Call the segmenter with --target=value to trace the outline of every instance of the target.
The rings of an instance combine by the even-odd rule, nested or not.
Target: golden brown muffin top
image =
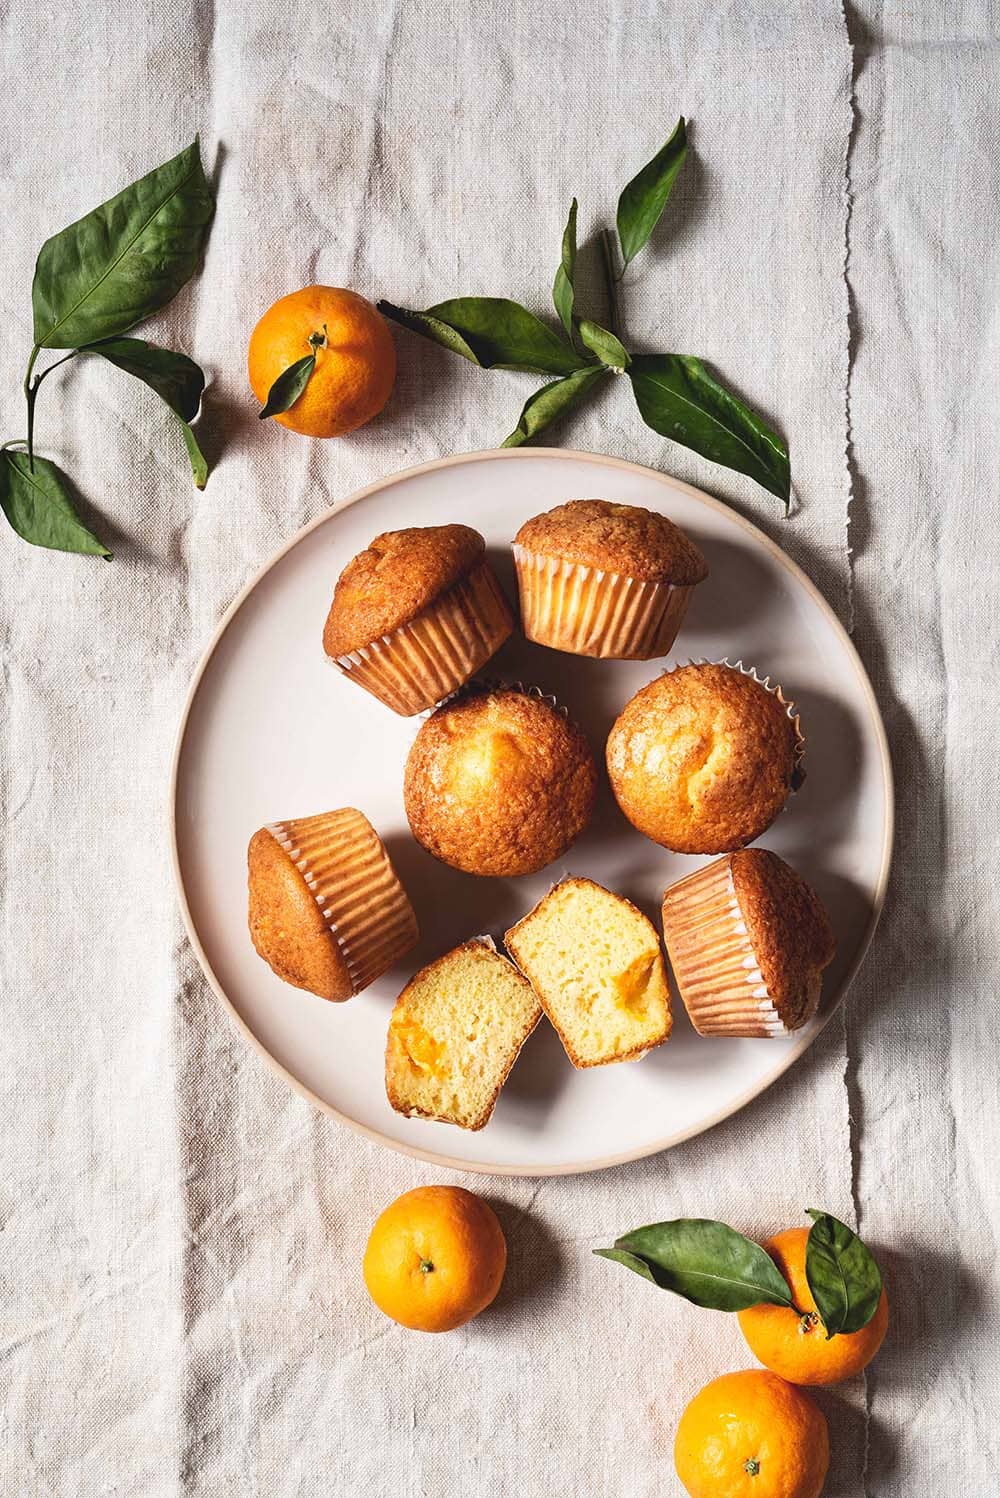
[[[522,524],[514,542],[531,552],[639,579],[688,586],[701,582],[709,573],[703,554],[675,524],[663,515],[638,507],[594,499],[569,501]]]
[[[352,653],[411,621],[441,594],[469,572],[486,551],[483,535],[468,526],[454,524],[445,526],[417,527],[382,533],[346,565],[338,580],[324,631],[324,650],[334,658]]]
[[[770,996],[779,1008],[798,1009],[811,980],[832,961],[835,951],[835,938],[827,915],[816,893],[795,870],[771,851],[750,848],[733,854],[730,865],[736,896],[751,945]]]
[[[584,734],[547,701],[516,689],[502,688],[443,704],[422,726],[408,755],[404,779],[405,810],[415,838],[441,861],[472,874],[505,877],[533,873],[563,854],[590,819],[596,792],[597,770]]]
[[[341,1001],[352,997],[353,981],[339,946],[301,872],[266,827],[254,833],[248,848],[249,930],[256,950],[281,980],[330,1000]]]
[[[657,678],[631,699],[612,728],[607,745],[607,762],[612,788],[622,810],[640,831],[673,851],[699,853],[727,852],[740,848],[762,834],[783,807],[791,787],[798,737],[786,707],[773,692],[732,666],[699,663],[678,668]]]

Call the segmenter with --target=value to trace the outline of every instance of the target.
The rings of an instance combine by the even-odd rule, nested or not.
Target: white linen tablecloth
[[[773,0],[710,8],[691,0],[587,5],[380,3],[80,3],[3,9],[0,153],[5,194],[0,356],[6,437],[19,435],[34,255],[44,238],[201,134],[219,203],[203,273],[149,331],[189,351],[212,376],[199,431],[216,468],[198,495],[163,409],[111,369],[72,366],[46,385],[39,403],[38,446],[72,472],[117,555],[112,565],[37,551],[0,532],[0,1115],[5,1158],[0,1180],[0,1492],[21,1495],[501,1495],[514,1492],[638,1498],[677,1493],[672,1434],[685,1400],[712,1375],[751,1362],[733,1319],[693,1310],[596,1265],[590,1247],[633,1224],[678,1215],[718,1216],[754,1235],[799,1219],[807,1201],[856,1221],[885,1264],[894,1317],[885,1349],[865,1379],[818,1395],[832,1427],[831,1498],[987,1498],[998,1490],[996,927],[1000,911],[992,701],[996,654],[1000,185],[996,99],[1000,5],[849,6]],[[638,459],[710,488],[767,529],[809,571],[854,631],[886,715],[897,772],[899,830],[893,887],[876,943],[847,1003],[800,1065],[740,1116],[663,1156],[589,1178],[495,1182],[487,1189],[509,1234],[511,1265],[496,1309],[453,1336],[421,1339],[382,1319],[360,1286],[360,1255],[375,1212],[397,1193],[441,1174],[365,1142],[313,1110],[250,1054],[211,996],[181,932],[167,852],[165,797],[172,742],[188,679],[212,627],[237,589],[300,524],[357,486],[419,460],[496,444],[511,427],[531,379],[477,370],[402,332],[395,398],[383,416],[344,442],[312,445],[256,418],[243,367],[254,320],[278,294],[319,279],[417,307],[454,294],[510,294],[544,311],[569,200],[578,195],[582,241],[610,218],[620,188],[685,113],[693,148],[660,233],[628,278],[625,339],[706,357],[791,438],[798,509],[787,525],[767,495],[654,436],[617,387],[558,429],[557,442]]]

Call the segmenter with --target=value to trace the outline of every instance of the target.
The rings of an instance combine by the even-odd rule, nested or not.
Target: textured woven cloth
[[[175,429],[115,370],[72,365],[47,385],[39,404],[38,445],[73,473],[116,557],[112,565],[40,552],[0,533],[0,1138],[0,1492],[31,1495],[535,1495],[641,1498],[678,1493],[670,1447],[682,1404],[710,1376],[751,1362],[734,1322],[623,1281],[589,1254],[608,1234],[655,1218],[706,1214],[762,1234],[817,1202],[858,1223],[885,1262],[894,1323],[868,1378],[817,1396],[832,1425],[831,1497],[984,1495],[998,1491],[996,927],[1000,911],[995,773],[982,745],[996,655],[1000,178],[995,95],[1000,6],[855,7],[788,0],[709,8],[693,0],[548,8],[501,5],[170,2],[5,8],[0,153],[6,191],[0,345],[6,436],[18,436],[34,254],[45,237],[200,134],[219,192],[205,270],[149,332],[196,356],[212,376],[199,431],[216,468],[203,495],[192,491]],[[772,1090],[727,1124],[658,1158],[585,1178],[499,1182],[490,1192],[512,1245],[508,1276],[495,1309],[453,1336],[421,1339],[386,1322],[363,1296],[359,1262],[372,1217],[396,1193],[438,1174],[356,1137],[302,1102],[245,1047],[210,993],[181,933],[167,854],[165,798],[171,748],[188,678],[215,622],[237,589],[299,525],[359,485],[417,461],[499,442],[533,382],[475,369],[401,332],[398,389],[385,415],[343,443],[313,445],[257,420],[244,378],[245,341],[260,311],[287,289],[319,279],[417,307],[452,294],[510,294],[542,310],[569,201],[577,195],[584,243],[683,111],[694,145],[663,228],[630,275],[623,304],[625,338],[705,357],[790,435],[798,506],[791,522],[754,486],[665,443],[641,425],[624,389],[610,388],[558,431],[562,443],[634,458],[711,488],[780,539],[854,629],[885,711],[900,785],[896,873],[875,947],[844,1007],[806,1057]]]

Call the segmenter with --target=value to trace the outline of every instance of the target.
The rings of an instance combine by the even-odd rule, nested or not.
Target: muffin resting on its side
[[[555,886],[530,913],[505,934],[507,948],[532,985],[575,1067],[583,1068],[637,1058],[667,1040],[671,1029],[670,995],[659,938],[651,922],[631,902],[586,879],[571,878]]]
[[[693,587],[707,576],[708,568],[699,549],[664,515],[638,507],[592,499],[567,502],[524,523],[512,544],[518,577],[523,628],[527,638],[559,650],[593,657],[645,659],[664,655],[670,650],[685,614]]]
[[[835,942],[830,923],[817,895],[801,876],[773,852],[751,848],[728,856],[686,877],[665,891],[662,908],[664,936],[679,992],[696,1030],[703,1035],[781,1037],[799,1029],[817,1011],[824,970],[834,958]]]
[[[380,838],[365,817],[351,807],[327,813],[268,825],[255,833],[248,848],[249,930],[255,949],[281,980],[331,1001],[342,1001],[363,990],[416,944],[418,933],[413,909]]]
[[[467,526],[454,524],[388,532],[378,536],[346,566],[338,580],[323,634],[324,649],[339,669],[399,714],[410,717],[434,705],[462,685],[496,652],[513,631],[513,616],[485,554],[484,537]]]
[[[421,727],[408,756],[404,779],[405,810],[415,839],[441,861],[470,874],[499,877],[530,875],[562,855],[589,821],[596,793],[597,770],[584,734],[547,700],[521,689],[504,687],[465,696],[441,706]]]
[[[780,691],[746,671],[724,664],[690,664],[665,673],[638,692],[627,704],[611,730],[607,744],[607,765],[612,789],[622,811],[638,830],[674,852],[717,853],[738,849],[760,836],[777,816],[799,779],[803,744],[797,720]]]
[[[530,983],[487,941],[473,940],[451,951],[419,971],[400,994],[390,1019],[385,1060],[386,1093],[393,1109],[409,1116],[435,1119],[472,1130],[482,1129],[490,1118],[501,1089],[520,1050],[543,1013]]]

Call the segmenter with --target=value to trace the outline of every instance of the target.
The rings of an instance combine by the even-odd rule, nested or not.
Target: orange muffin
[[[674,852],[718,853],[736,850],[758,838],[780,812],[789,794],[800,782],[803,745],[797,717],[778,689],[737,665],[700,663],[669,670],[634,695],[615,723],[607,741],[607,763],[612,789],[625,816],[643,833]]]
[[[474,939],[438,958],[415,974],[401,993],[390,1017],[385,1056],[385,1093],[392,1108],[412,1118],[429,1118],[477,1131],[488,1123],[502,1088],[521,1049],[543,1014],[531,983],[497,950],[491,939]]]
[[[672,1026],[669,986],[659,938],[651,921],[631,902],[588,879],[572,878],[559,882],[504,936],[507,949],[530,983],[575,1068],[584,1068],[638,1059],[668,1039]]]
[[[327,813],[270,824],[255,833],[248,848],[249,930],[255,949],[281,980],[331,1001],[344,1001],[368,986],[416,944],[418,933],[413,909],[380,838],[364,816],[350,807]]]
[[[404,781],[405,809],[414,837],[439,860],[471,874],[504,877],[534,873],[562,855],[590,820],[596,793],[597,770],[584,734],[549,700],[520,688],[502,687],[465,696],[442,706],[422,725],[407,758]]]
[[[470,678],[508,638],[515,626],[511,611],[485,555],[485,539],[473,529],[458,524],[387,532],[376,537],[367,549],[352,559],[339,577],[324,631],[324,649],[340,670],[402,716],[412,716],[436,704]]]
[[[524,523],[512,544],[518,576],[523,630],[529,639],[562,651],[594,657],[646,659],[667,654],[682,623],[693,587],[707,576],[709,570],[699,549],[664,515],[637,507],[597,499],[569,501]]]
[[[834,957],[835,941],[830,922],[817,895],[801,876],[777,855],[761,848],[735,852],[692,874],[666,890],[662,907],[664,937],[680,995],[699,1034],[735,1037],[773,1037],[791,1034],[815,1014],[821,994],[822,974]]]

